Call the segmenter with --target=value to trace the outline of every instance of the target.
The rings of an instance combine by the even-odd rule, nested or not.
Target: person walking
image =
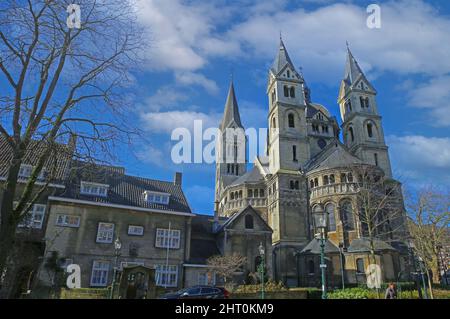
[[[397,292],[395,284],[391,282],[392,283],[389,283],[387,290],[386,288],[385,299],[397,299]]]

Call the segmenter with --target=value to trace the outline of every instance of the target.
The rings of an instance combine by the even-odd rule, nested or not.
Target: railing
[[[331,184],[317,187],[311,189],[311,198],[313,198],[330,195],[339,194],[347,194],[356,193],[358,189],[358,187],[357,183],[339,183],[335,184]]]
[[[226,210],[231,209],[235,209],[244,208],[250,205],[253,207],[262,207],[267,205],[267,199],[265,198],[249,198],[245,199],[231,200],[224,205],[224,209]]]

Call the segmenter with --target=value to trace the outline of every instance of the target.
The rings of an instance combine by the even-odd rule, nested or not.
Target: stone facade
[[[311,93],[302,74],[297,71],[289,56],[284,43],[280,40],[279,50],[274,62],[269,70],[267,90],[268,100],[268,133],[266,155],[257,157],[252,169],[235,174],[222,170],[223,165],[218,162],[216,178],[216,216],[233,217],[244,205],[249,205],[256,210],[272,229],[272,266],[274,279],[283,281],[288,286],[311,284],[311,275],[316,281],[319,270],[317,262],[313,273],[308,271],[307,255],[302,254],[303,249],[314,239],[315,232],[312,213],[314,206],[326,207],[329,218],[328,238],[340,256],[338,245],[342,246],[342,257],[348,282],[357,283],[362,274],[355,273],[355,260],[362,257],[351,251],[352,242],[365,236],[361,221],[357,216],[360,209],[356,195],[361,188],[357,182],[358,170],[365,166],[373,171],[394,188],[400,189],[401,184],[392,179],[390,162],[376,99],[376,91],[365,76],[348,48],[345,74],[341,84],[338,100],[342,120],[343,144],[340,140],[340,128],[336,119],[325,106],[311,102]],[[398,252],[390,245],[388,249],[377,251],[384,280],[393,279],[404,267]],[[403,201],[400,195],[396,205],[399,217],[390,216],[389,226],[398,229],[387,236],[378,238],[400,247],[406,234]],[[244,129],[240,121],[237,103],[233,86],[231,86],[220,131],[224,132],[229,126]],[[341,278],[341,268],[334,255],[328,271],[331,277]],[[230,149],[247,148],[246,142],[235,146],[236,140]],[[218,142],[222,146],[228,142],[224,138]],[[344,225],[346,219],[352,226]],[[233,114],[235,121],[228,114]]]

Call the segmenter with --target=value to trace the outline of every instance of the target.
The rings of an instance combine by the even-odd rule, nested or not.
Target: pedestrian
[[[387,290],[386,288],[385,299],[397,299],[397,293],[395,284],[391,282],[392,283],[389,283]]]

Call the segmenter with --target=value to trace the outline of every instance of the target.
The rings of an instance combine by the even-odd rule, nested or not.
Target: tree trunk
[[[434,299],[434,296],[432,286],[432,282],[430,276],[430,274],[428,269],[427,267],[426,271],[428,283],[430,295],[431,300],[432,299]]]

